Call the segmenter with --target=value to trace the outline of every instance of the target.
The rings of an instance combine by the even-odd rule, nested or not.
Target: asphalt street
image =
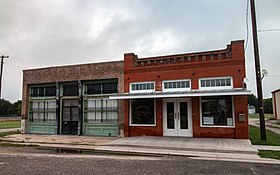
[[[261,174],[272,175],[279,174],[280,170],[280,166],[276,164],[268,164],[237,162],[205,160],[196,160],[191,158],[178,156],[179,157],[173,157],[169,156],[161,157],[132,156],[112,155],[90,155],[80,154],[58,153],[47,151],[37,150],[34,148],[6,148],[0,147],[0,174],[6,175],[13,174],[26,174],[30,175],[47,174],[113,174],[173,174],[249,174]]]

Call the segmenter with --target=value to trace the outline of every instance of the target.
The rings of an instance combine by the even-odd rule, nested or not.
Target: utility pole
[[[2,55],[0,56],[1,58],[1,64],[0,77],[0,98],[1,100],[1,96],[2,84],[2,79],[3,71],[3,67],[4,63],[3,65],[4,61],[4,58],[9,58],[9,56]]]
[[[266,135],[265,122],[264,115],[263,100],[262,83],[261,79],[260,63],[259,54],[258,41],[257,30],[256,17],[255,8],[255,4],[254,0],[250,0],[251,11],[253,38],[254,48],[255,64],[256,78],[257,88],[258,100],[259,116],[260,126],[261,140],[266,141]]]

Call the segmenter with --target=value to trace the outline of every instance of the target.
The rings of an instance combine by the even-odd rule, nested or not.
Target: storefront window
[[[155,114],[154,103],[154,99],[133,99],[135,100],[131,100],[131,124],[142,125],[154,125],[155,123]]]
[[[94,123],[117,123],[118,121],[118,101],[105,98],[95,99],[94,97],[93,99],[89,99],[86,101],[85,102],[85,122]]]
[[[33,122],[55,122],[56,120],[56,101],[54,100],[35,100],[30,102],[30,121]]]
[[[201,98],[202,116],[202,125],[211,126],[233,126],[234,124],[232,110],[232,100],[231,96],[221,96],[219,97],[203,97]]]

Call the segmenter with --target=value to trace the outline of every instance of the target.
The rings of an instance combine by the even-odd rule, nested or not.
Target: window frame
[[[199,101],[200,105],[199,103],[200,111],[200,127],[205,128],[235,128],[235,112],[234,108],[235,110],[234,105],[234,96],[231,96],[231,102],[232,100],[231,104],[232,108],[232,114],[233,124],[232,126],[224,125],[203,125],[202,112],[202,98],[200,95]],[[210,96],[213,97],[217,97],[215,96]]]
[[[32,123],[55,123],[57,119],[57,110],[56,106],[55,108],[50,108],[49,110],[45,108],[45,102],[44,104],[44,108],[39,110],[34,110],[32,107],[32,103],[37,102],[44,102],[51,101],[55,102],[55,106],[56,104],[56,99],[54,98],[42,98],[40,99],[34,99],[29,101],[28,104],[28,121]],[[38,113],[36,114],[42,113],[44,116],[43,120],[36,120],[34,121],[32,114],[34,113]],[[55,114],[55,120],[46,120],[46,119],[45,115],[49,113],[51,113]],[[51,110],[52,109],[54,110]]]
[[[171,92],[186,91],[191,91],[191,79],[179,79],[177,80],[163,80],[162,83],[162,91],[165,92]],[[164,86],[164,83],[175,82],[182,82],[184,81],[188,81],[189,83],[189,87],[185,88],[170,88],[166,89]]]
[[[35,85],[30,85],[29,88],[28,92],[30,93],[28,95],[29,99],[51,99],[56,97],[56,85],[54,84],[35,84],[37,85],[33,84]],[[33,93],[32,92],[33,87],[34,88],[44,88],[43,92],[44,96],[39,96],[39,89],[38,90],[38,96],[34,96],[36,97],[32,96]],[[55,87],[55,95],[53,96],[46,96],[46,88],[50,88],[48,87]]]
[[[131,86],[129,88],[129,92],[132,93],[151,93],[155,92],[155,81],[151,81],[147,82],[132,82],[128,85]],[[153,89],[143,90],[132,90],[132,85],[141,84],[151,84],[149,83],[153,84],[154,88]]]
[[[111,100],[107,97],[104,97],[102,96],[98,98],[94,97],[90,97],[83,100],[84,112],[83,115],[84,115],[83,122],[87,123],[88,124],[117,124],[119,121],[119,102],[120,101],[116,100],[117,104],[117,107],[114,109],[104,109],[102,105],[104,100]],[[101,112],[99,113],[108,112],[116,112],[117,114],[117,118],[115,122],[95,122],[91,120],[89,120],[87,115],[91,112]],[[101,105],[102,107],[99,109],[90,109],[86,107],[89,100],[100,100],[102,104]],[[102,116],[101,117],[103,120]]]
[[[199,90],[210,90],[225,89],[231,89],[235,88],[233,86],[233,77],[229,76],[230,77],[217,77],[201,78],[199,80]],[[217,80],[219,79],[230,79],[230,81],[231,85],[229,86],[222,86],[206,87],[202,87],[202,85],[201,81],[204,80]]]
[[[106,79],[104,80],[88,81],[84,82],[83,85],[83,96],[107,96],[113,94],[117,94],[119,91],[119,83],[118,79]],[[117,92],[111,93],[103,93],[103,84],[105,84],[106,83],[116,83],[117,88]],[[91,84],[101,84],[101,93],[92,94],[88,94],[87,90],[87,86],[89,85],[93,85]]]
[[[129,104],[129,126],[149,126],[153,127],[156,126],[156,118],[157,120],[156,111],[156,99],[153,98],[154,104],[154,124],[133,124],[132,121],[132,100],[138,100],[136,99],[132,99],[128,101],[130,101]]]

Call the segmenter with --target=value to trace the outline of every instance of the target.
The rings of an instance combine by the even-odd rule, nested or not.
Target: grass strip
[[[253,126],[249,126],[250,132],[250,139],[252,144],[255,145],[261,145],[276,146],[280,146],[280,135],[273,132],[267,130],[266,133],[267,140],[266,141],[262,141],[260,136],[260,129],[257,127]]]
[[[0,124],[0,129],[4,129],[15,128],[20,128],[21,122],[19,121],[1,121]]]
[[[280,160],[280,151],[265,150],[259,150],[259,156],[263,158],[269,158],[276,159]]]

